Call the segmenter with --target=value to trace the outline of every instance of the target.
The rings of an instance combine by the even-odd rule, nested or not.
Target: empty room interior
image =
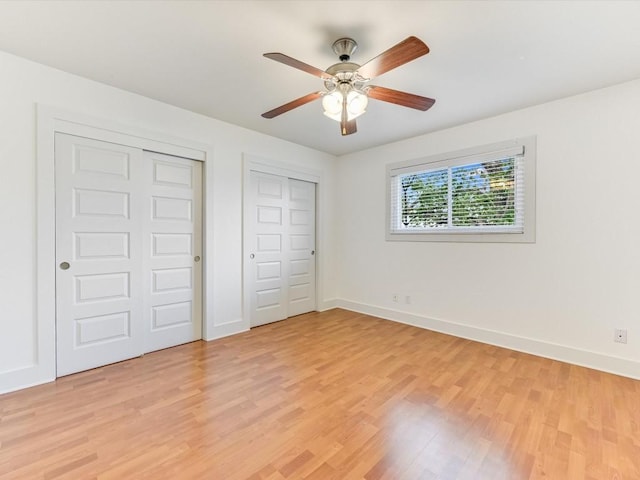
[[[0,210],[0,479],[427,480],[639,480],[640,476],[640,164],[640,1],[317,1],[6,1],[0,2]]]

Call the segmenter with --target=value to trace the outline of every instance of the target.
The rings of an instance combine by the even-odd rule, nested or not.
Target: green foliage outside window
[[[515,197],[515,161],[513,157],[494,161],[470,164],[435,170],[409,174],[400,177],[401,195],[401,221],[405,228],[421,228],[492,226],[513,226],[516,220]]]

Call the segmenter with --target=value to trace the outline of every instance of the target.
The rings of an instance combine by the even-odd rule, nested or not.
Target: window
[[[427,158],[394,164],[387,167],[388,179],[388,240],[484,242],[534,242],[535,235],[535,137],[531,137]]]

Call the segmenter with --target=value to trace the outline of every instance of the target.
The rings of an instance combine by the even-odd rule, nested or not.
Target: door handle
[[[61,262],[59,266],[60,269],[63,270],[68,270],[70,267],[70,263],[66,262]]]
[[[315,250],[312,250],[311,253],[312,256],[315,255]]]
[[[195,262],[199,262],[201,258],[200,256],[195,256],[194,259]]]
[[[255,258],[255,254],[251,253],[249,257],[250,259],[254,259]]]

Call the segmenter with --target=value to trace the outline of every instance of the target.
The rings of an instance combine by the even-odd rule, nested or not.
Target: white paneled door
[[[287,192],[288,200],[286,204],[288,216],[287,230],[289,251],[287,256],[288,264],[287,281],[288,293],[288,316],[293,316],[315,310],[316,306],[315,261],[315,183],[293,179],[289,179]]]
[[[202,249],[201,213],[201,162],[194,161],[151,152],[144,152],[145,177],[149,194],[145,203],[147,210],[144,214],[145,241],[149,241],[150,245],[144,245],[144,250],[150,252],[148,272],[150,276],[150,294],[144,298],[149,302],[144,306],[145,328],[145,351],[153,351],[201,338],[201,283],[198,279],[202,278],[200,253]]]
[[[55,134],[56,203],[56,304],[57,374],[61,376],[134,357],[153,350],[201,338],[200,297],[200,264],[193,257],[201,254],[200,197],[200,162],[154,155],[135,148],[63,134]]]
[[[247,233],[248,260],[250,264],[250,275],[247,293],[250,297],[250,326],[261,325],[315,310],[316,306],[315,261],[315,183],[308,182],[270,174],[252,171],[250,175],[247,210],[249,217],[245,223]]]
[[[133,148],[64,135],[55,135],[56,175],[56,246],[57,374],[62,375],[103,365],[139,355],[143,350],[143,323],[137,320],[143,316],[141,299],[144,291],[142,271],[142,197],[133,193],[133,187],[142,183],[141,170],[134,165],[140,164],[142,152]]]

